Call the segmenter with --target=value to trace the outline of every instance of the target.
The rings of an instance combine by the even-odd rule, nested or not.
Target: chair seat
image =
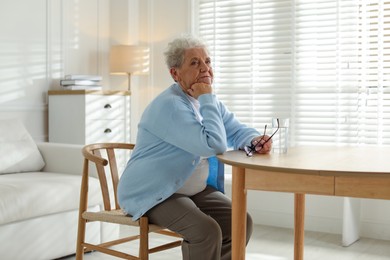
[[[119,224],[126,225],[136,226],[140,226],[139,220],[135,221],[133,221],[131,216],[126,214],[120,209],[118,210],[105,211],[93,212],[84,212],[83,211],[82,216],[85,220],[92,221],[100,221]],[[153,232],[164,229],[164,228],[157,225],[151,224],[149,224],[149,232]]]

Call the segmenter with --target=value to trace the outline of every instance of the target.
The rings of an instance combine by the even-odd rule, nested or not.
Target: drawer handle
[[[109,128],[107,128],[104,130],[104,134],[105,132],[107,134],[112,132],[113,131]]]
[[[113,107],[109,104],[107,104],[103,107],[106,109],[109,109]]]

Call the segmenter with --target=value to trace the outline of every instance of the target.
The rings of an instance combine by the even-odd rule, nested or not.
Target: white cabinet
[[[49,142],[54,142],[76,144],[87,144],[101,142],[130,142],[130,91],[103,91],[73,90],[71,91],[49,91],[49,112]]]

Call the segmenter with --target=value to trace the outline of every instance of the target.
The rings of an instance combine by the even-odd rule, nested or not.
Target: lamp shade
[[[123,45],[115,45],[117,46],[112,46],[110,54],[110,73],[116,73],[120,74],[124,73],[128,74],[137,75],[148,74],[149,70],[149,50],[146,46]]]

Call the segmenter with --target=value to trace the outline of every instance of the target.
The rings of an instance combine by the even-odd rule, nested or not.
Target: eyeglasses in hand
[[[264,132],[262,138],[254,143],[252,142],[250,146],[245,146],[244,149],[248,157],[251,157],[256,150],[256,147],[260,147],[259,152],[263,148],[264,144],[265,144],[271,140],[274,135],[278,132],[279,128],[279,119],[277,119],[277,128],[273,134],[263,143],[260,142],[263,141],[265,137],[267,128],[267,125],[265,125]]]

